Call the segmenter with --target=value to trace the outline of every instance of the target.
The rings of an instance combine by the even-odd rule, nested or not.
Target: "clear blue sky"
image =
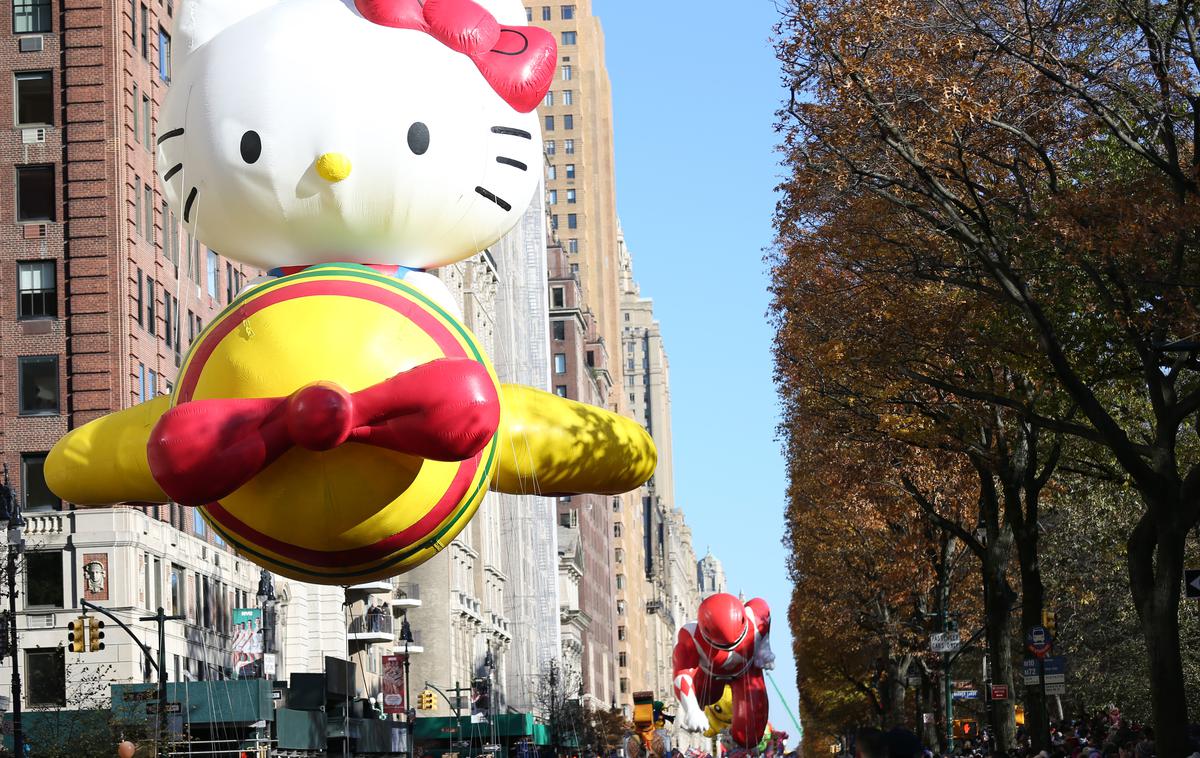
[[[676,492],[694,532],[694,547],[701,556],[709,544],[724,564],[731,591],[766,597],[773,610],[772,644],[778,658],[774,675],[795,713],[798,699],[786,615],[791,590],[781,543],[786,473],[776,434],[778,407],[772,379],[771,330],[765,317],[770,303],[762,251],[772,240],[771,224],[779,173],[773,115],[784,99],[770,40],[777,13],[772,0],[740,0],[736,3],[594,0],[606,33],[608,69],[613,83],[618,205],[642,294],[653,298],[670,359]],[[772,723],[795,738],[796,732],[772,690]]]

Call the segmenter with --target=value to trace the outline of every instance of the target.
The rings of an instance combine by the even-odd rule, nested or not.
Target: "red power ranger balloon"
[[[773,668],[774,657],[769,644],[770,612],[766,601],[756,598],[744,604],[732,595],[718,594],[705,599],[700,605],[697,622],[686,625],[680,630],[673,656],[675,694],[681,706],[676,723],[687,731],[702,732],[709,726],[704,709],[720,700],[726,685],[731,686],[733,697],[733,718],[730,732],[735,743],[744,748],[752,748],[760,743],[768,722],[768,700],[762,670]]]

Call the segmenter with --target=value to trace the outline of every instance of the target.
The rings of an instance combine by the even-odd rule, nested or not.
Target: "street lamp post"
[[[403,664],[404,670],[405,702],[405,717],[407,733],[407,755],[411,758],[414,752],[415,728],[415,709],[411,707],[410,694],[410,661],[409,646],[413,639],[411,627],[407,618],[407,613],[403,612],[402,617],[400,636],[404,644],[404,657]]]
[[[4,464],[0,492],[0,519],[8,523],[7,585],[9,597],[9,612],[4,632],[8,641],[8,649],[12,658],[12,689],[11,696],[13,712],[13,739],[14,755],[20,758],[24,757],[24,739],[22,725],[22,698],[16,614],[16,590],[17,556],[23,550],[24,544],[21,534],[24,522],[19,503],[10,485],[7,464]]]
[[[276,598],[272,575],[268,570],[262,569],[260,573],[260,579],[256,597],[262,612],[263,655],[262,669],[263,677],[267,679],[267,656],[275,654],[276,630]]]

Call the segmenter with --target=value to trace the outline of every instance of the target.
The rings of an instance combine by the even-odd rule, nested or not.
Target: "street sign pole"
[[[1045,660],[1043,656],[1038,656],[1039,685],[1041,692],[1041,701],[1042,719],[1041,723],[1048,726],[1049,722],[1049,708],[1047,699],[1045,679]]]

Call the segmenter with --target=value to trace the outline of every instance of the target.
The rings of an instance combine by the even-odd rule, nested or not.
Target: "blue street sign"
[[[1061,656],[1043,658],[1045,684],[1060,684],[1065,682],[1066,658]],[[1039,677],[1038,660],[1026,657],[1023,662],[1023,674],[1026,685],[1033,686],[1038,684]]]

